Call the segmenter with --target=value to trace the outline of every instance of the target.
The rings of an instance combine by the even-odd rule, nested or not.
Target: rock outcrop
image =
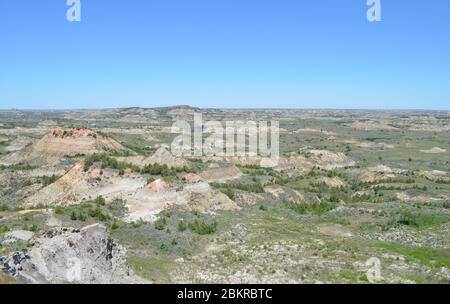
[[[127,263],[125,250],[110,237],[103,225],[95,224],[81,229],[67,228],[54,228],[47,230],[32,238],[29,243],[30,247],[24,251],[13,253],[9,256],[0,258],[0,266],[2,270],[20,281],[37,284],[51,283],[62,284],[66,283],[83,284],[116,284],[133,283],[137,279],[131,274]]]

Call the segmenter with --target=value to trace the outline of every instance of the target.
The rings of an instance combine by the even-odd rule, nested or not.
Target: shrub
[[[194,171],[193,169],[186,166],[179,168],[172,167],[170,168],[165,164],[161,165],[161,164],[156,163],[154,164],[149,164],[144,167],[139,171],[143,174],[160,175],[164,177],[174,176],[178,173],[183,173],[181,172],[189,173],[193,173]]]
[[[55,182],[58,178],[57,176],[53,175],[51,176],[45,176],[41,177],[41,182],[43,186],[44,187],[45,187]]]
[[[97,207],[96,209],[89,209],[88,213],[90,217],[95,218],[96,218],[101,221],[108,221],[106,220],[110,219],[109,215],[103,213],[101,209]]]
[[[26,187],[30,186],[34,184],[33,180],[26,180],[22,182],[22,187]]]
[[[140,170],[138,166],[128,163],[120,162],[113,158],[105,154],[94,154],[92,155],[87,157],[84,161],[84,170],[85,172],[89,170],[89,169],[93,164],[97,162],[101,162],[101,167],[102,169],[109,168],[118,170],[120,171],[118,172],[123,174],[125,169],[130,169],[137,172]]]
[[[222,190],[226,190],[228,191],[234,189],[250,192],[257,193],[263,193],[264,189],[261,184],[257,183],[252,184],[234,183],[216,183],[212,182],[214,183],[210,183],[210,186],[220,190],[223,192]]]
[[[0,234],[5,233],[10,231],[10,228],[6,226],[0,226]]]
[[[182,232],[186,230],[187,229],[187,225],[185,224],[184,220],[180,220],[178,223],[177,230],[178,228],[178,231]]]
[[[86,215],[84,213],[80,212],[77,216],[78,220],[84,222],[86,221]]]
[[[372,200],[372,198],[370,194],[359,194],[352,196],[349,200],[350,203],[357,203],[361,202],[370,201]]]
[[[161,217],[157,219],[154,223],[154,225],[155,229],[160,230],[164,230],[167,223],[167,221],[165,217]]]
[[[33,224],[30,228],[30,231],[35,232],[37,232],[39,229],[37,225]]]
[[[74,221],[82,221],[82,222],[86,221],[86,215],[84,213],[80,212],[78,213],[74,211],[72,211],[70,217],[71,220]]]
[[[77,220],[77,216],[75,212],[76,211],[72,211],[70,217],[70,218],[72,221],[76,221]]]
[[[131,224],[133,228],[137,228],[141,227],[144,223],[144,222],[141,217],[137,222],[132,222]]]
[[[189,224],[189,229],[194,232],[201,235],[205,235],[214,233],[217,229],[217,223],[215,220],[211,222],[210,222],[195,220],[195,221]]]
[[[100,206],[104,206],[106,202],[104,198],[102,196],[98,196],[94,201],[94,203]]]
[[[235,198],[235,197],[234,193],[232,189],[226,188],[228,189],[220,189],[220,191],[226,195],[226,196],[232,200],[236,199]]]
[[[284,201],[284,203],[288,208],[293,210],[301,214],[314,214],[319,215],[334,209],[335,207],[336,209],[337,204],[332,202],[324,202],[302,203],[297,203],[290,201]]]
[[[330,194],[329,202],[330,201],[332,203],[336,203],[340,202],[340,194],[338,192],[334,191]]]
[[[115,230],[119,228],[120,227],[118,222],[117,222],[115,219],[111,225],[111,230]]]
[[[437,184],[450,184],[450,180],[440,179],[439,179],[435,181]]]

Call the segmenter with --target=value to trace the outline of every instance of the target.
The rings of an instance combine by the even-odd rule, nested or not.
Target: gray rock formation
[[[0,258],[0,267],[6,272],[20,280],[29,283],[56,283],[95,284],[132,283],[136,281],[127,264],[125,250],[113,241],[104,226],[97,224],[80,229],[68,228],[53,228],[45,231],[31,239],[29,249],[22,252],[16,252],[6,257]]]

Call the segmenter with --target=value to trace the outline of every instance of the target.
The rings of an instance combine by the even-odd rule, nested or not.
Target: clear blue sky
[[[66,0],[0,0],[0,108],[42,109],[47,108],[91,108],[136,106],[149,107],[184,104],[202,107],[319,108],[387,108],[450,109],[450,0],[382,0],[382,23],[369,23],[366,18],[367,0],[82,0],[82,23],[66,22]]]

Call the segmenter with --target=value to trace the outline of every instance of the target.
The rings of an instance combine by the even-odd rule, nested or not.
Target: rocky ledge
[[[0,257],[0,269],[22,282],[39,284],[48,283],[101,284],[111,284],[132,283],[136,281],[127,264],[126,251],[111,238],[103,225],[95,224],[81,229],[67,228],[54,228],[44,231],[30,239],[28,249],[20,252],[16,252],[4,257]]]

